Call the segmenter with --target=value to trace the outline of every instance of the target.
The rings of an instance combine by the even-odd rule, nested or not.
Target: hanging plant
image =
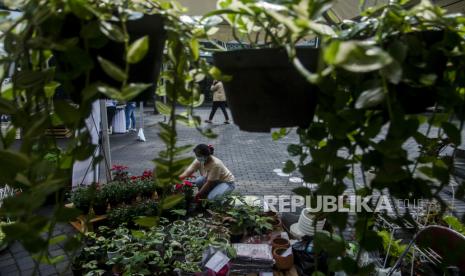
[[[240,49],[224,51],[218,51],[214,53],[214,64],[224,76],[216,76],[223,80],[228,102],[234,121],[242,130],[260,132],[269,132],[271,128],[276,128],[297,126],[308,127],[311,123],[317,102],[317,92],[318,88],[305,80],[294,67],[284,46],[287,41],[292,41],[292,32],[287,31],[280,22],[275,19],[279,10],[284,18],[290,10],[287,5],[277,5],[261,1],[257,2],[245,1],[218,1],[218,10],[208,14],[206,18],[221,15],[230,26]],[[317,71],[319,51],[316,47],[307,45],[298,48],[296,54],[298,58],[309,71]]]

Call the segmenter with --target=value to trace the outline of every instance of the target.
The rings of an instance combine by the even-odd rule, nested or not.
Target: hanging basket
[[[297,126],[308,127],[312,121],[317,103],[317,87],[312,85],[303,78],[291,63],[285,50],[280,48],[272,48],[268,49],[246,49],[214,53],[214,63],[224,74],[232,76],[232,80],[228,82],[223,82],[229,106],[235,123],[242,130],[254,132],[269,132],[272,128],[293,127]],[[319,50],[312,48],[299,48],[297,52],[297,56],[302,64],[311,71],[315,71],[318,60]]]
[[[95,32],[99,35],[94,38],[90,38],[89,52],[91,60],[86,60],[80,61],[76,51],[83,51],[76,48],[71,48],[65,51],[54,51],[54,62],[57,68],[56,73],[56,81],[61,82],[64,97],[69,97],[75,102],[79,103],[82,97],[81,93],[85,83],[84,67],[90,62],[92,63],[92,68],[90,72],[90,83],[97,82],[101,82],[119,89],[122,83],[113,79],[104,72],[98,61],[99,56],[104,58],[124,69],[125,64],[124,57],[124,43],[117,42],[109,39],[103,38],[98,29],[98,21],[83,21],[73,15],[68,14],[62,27],[62,37],[79,37],[79,48],[84,48],[84,40],[82,37],[83,30],[81,24],[88,27],[94,24],[97,29]],[[144,15],[137,19],[126,21],[126,27],[130,38],[129,44],[145,36],[148,36],[149,42],[149,48],[147,53],[141,61],[134,64],[130,64],[129,68],[128,83],[147,83],[152,85],[136,97],[133,101],[141,101],[149,99],[154,93],[160,72],[162,62],[163,52],[167,35],[164,26],[163,17],[157,13],[152,15]],[[122,24],[115,21],[114,24]]]

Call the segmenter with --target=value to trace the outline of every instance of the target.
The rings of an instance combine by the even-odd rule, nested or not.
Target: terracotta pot
[[[286,248],[286,249],[290,247],[290,243],[289,240],[279,237],[277,237],[272,240],[272,249],[279,248]]]
[[[292,268],[294,263],[294,258],[292,254],[292,252],[290,255],[283,257],[282,254],[287,250],[289,249],[285,248],[276,248],[274,249],[273,250],[273,257],[275,261],[275,265],[277,269],[282,270],[288,270]]]

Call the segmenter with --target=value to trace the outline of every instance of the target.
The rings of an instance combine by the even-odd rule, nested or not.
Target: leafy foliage
[[[456,148],[463,142],[462,132],[465,116],[464,57],[465,53],[464,26],[464,16],[460,14],[450,14],[426,0],[408,9],[403,6],[409,1],[391,1],[387,4],[365,10],[358,21],[347,20],[340,24],[329,24],[325,22],[332,0],[308,0],[285,1],[273,4],[243,0],[223,0],[218,2],[221,9],[208,15],[220,15],[232,26],[238,40],[247,38],[251,47],[283,47],[296,68],[308,81],[319,87],[318,104],[313,123],[308,129],[296,129],[300,140],[298,144],[289,146],[289,154],[298,158],[298,162],[288,161],[285,166],[286,173],[297,169],[302,175],[305,182],[318,184],[317,195],[342,195],[348,188],[358,195],[370,195],[386,191],[394,200],[436,199],[441,205],[443,211],[448,205],[440,198],[439,193],[449,182],[453,161],[451,157],[438,154],[445,145]],[[366,275],[369,270],[358,266],[362,251],[374,251],[382,246],[380,237],[373,230],[375,213],[356,213],[355,238],[361,247],[352,261],[345,257],[342,252],[331,251],[329,261],[353,275]],[[313,37],[318,37],[320,52],[318,68],[312,71],[304,67],[294,52],[299,43]],[[326,219],[341,232],[349,226],[348,217],[332,212]],[[418,145],[418,153],[407,153],[405,145],[411,141]],[[375,178],[371,181],[367,180],[367,172],[372,172]],[[329,252],[328,244],[315,244]],[[425,116],[426,107],[432,107],[433,112]],[[280,131],[272,137],[279,138],[285,131]],[[397,215],[398,222],[402,224],[401,215]],[[411,216],[405,215],[406,219],[412,220]]]
[[[168,35],[165,60],[166,68],[163,74],[165,92],[168,100],[169,122],[160,124],[160,135],[167,148],[154,161],[156,165],[156,179],[151,183],[165,192],[160,194],[160,203],[157,214],[164,208],[170,208],[180,198],[168,196],[171,186],[179,182],[177,175],[191,160],[180,156],[190,148],[176,146],[176,125],[178,121],[193,126],[199,126],[201,120],[191,110],[202,102],[197,84],[208,72],[204,61],[199,59],[198,39],[204,37],[205,31],[202,26],[191,26],[179,20],[185,9],[177,4],[164,1],[126,1],[60,0],[56,1],[30,0],[19,3],[23,15],[14,19],[1,15],[2,30],[0,37],[5,46],[6,53],[0,57],[0,81],[8,77],[8,72],[13,72],[12,85],[2,89],[0,96],[0,113],[12,116],[12,127],[5,133],[0,132],[0,183],[23,189],[21,194],[5,201],[0,211],[1,215],[15,218],[16,222],[3,228],[9,240],[21,241],[26,249],[37,255],[38,260],[45,260],[46,250],[52,237],[54,225],[58,222],[66,222],[76,218],[76,211],[64,207],[65,194],[62,190],[69,190],[74,162],[87,159],[93,155],[96,146],[89,142],[91,137],[85,121],[90,115],[93,102],[100,97],[108,97],[122,101],[132,99],[153,84],[129,83],[130,65],[142,62],[151,46],[146,36],[133,41],[125,25],[135,16],[157,14],[161,16]],[[45,135],[47,129],[63,124],[73,135],[67,144],[53,160],[49,160],[49,153],[58,150],[55,138]],[[121,46],[124,51],[120,64],[95,55],[96,51],[111,42]],[[37,211],[49,197],[56,199],[52,218],[45,217]],[[107,83],[102,79],[95,79],[91,73],[96,68],[101,68],[108,77]],[[21,144],[19,148],[13,146],[15,135],[18,129],[22,130]],[[187,111],[182,114],[175,114],[176,104],[187,106]],[[120,189],[116,189],[106,197],[118,197],[124,192]],[[71,242],[66,248],[72,251],[78,248],[79,243]],[[68,99],[61,99],[63,90]]]

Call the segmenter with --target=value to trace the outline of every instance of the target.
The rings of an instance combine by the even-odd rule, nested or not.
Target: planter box
[[[214,53],[214,63],[224,74],[232,76],[232,80],[224,83],[227,100],[235,124],[239,126],[241,130],[257,132],[269,132],[271,128],[292,127],[296,126],[308,127],[312,121],[317,102],[317,87],[310,84],[302,77],[289,60],[287,54],[284,49],[274,48],[270,49],[248,49]],[[304,66],[310,70],[314,71],[317,65],[319,50],[311,48],[302,48],[297,50],[297,56]]]

